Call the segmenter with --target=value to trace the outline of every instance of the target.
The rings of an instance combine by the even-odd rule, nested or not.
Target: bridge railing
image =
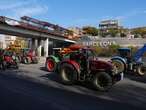
[[[20,21],[9,18],[2,16],[0,17],[0,21],[9,25],[14,25],[12,26],[20,25],[22,23]]]
[[[34,30],[44,33],[50,33],[48,34],[58,35],[64,37],[65,37],[65,34],[62,32],[57,31],[53,30],[49,30],[48,28],[43,28],[45,27],[37,26],[29,23],[23,22],[25,21],[20,21],[13,19],[3,16],[0,16],[0,22],[5,23],[9,25],[16,26],[14,27],[19,27],[27,29]]]

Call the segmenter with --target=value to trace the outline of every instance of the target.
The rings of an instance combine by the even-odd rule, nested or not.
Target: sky
[[[127,28],[131,28],[135,27],[146,26],[146,0],[0,0],[0,16],[6,16],[15,19],[19,20],[20,17],[25,15],[56,24],[66,27],[71,27],[76,26],[80,27],[85,26],[89,26],[89,25],[98,27],[99,22],[102,20],[113,19],[117,19],[119,20],[121,25]]]

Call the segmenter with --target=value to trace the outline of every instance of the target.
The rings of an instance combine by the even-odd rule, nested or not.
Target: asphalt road
[[[58,80],[57,74],[53,73],[49,73],[44,70],[43,65],[44,64],[39,64],[37,65],[20,65],[20,69],[18,70],[12,70],[0,71],[0,110],[107,110],[105,109],[112,110],[146,110],[146,77],[141,78],[141,77],[129,75],[126,75],[126,78],[115,85],[110,91],[106,92],[101,92],[93,90],[87,87],[83,84],[79,84],[72,86],[66,86],[61,84]]]

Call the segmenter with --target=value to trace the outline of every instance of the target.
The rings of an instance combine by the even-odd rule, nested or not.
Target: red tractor
[[[86,47],[83,48],[75,48],[73,52],[69,53],[69,57],[67,58],[61,59],[63,60],[58,63],[58,69],[61,80],[64,84],[69,84],[69,85],[73,84],[78,81],[89,81],[93,84],[94,88],[99,90],[102,91],[106,91],[111,88],[113,84],[114,84],[122,79],[123,79],[123,73],[118,73],[117,68],[110,62],[103,61],[98,59],[96,56],[94,49]]]
[[[32,64],[30,63],[37,64],[38,63],[38,59],[36,55],[35,51],[34,51],[31,49],[22,49],[21,56],[21,62],[25,64]]]
[[[7,68],[12,67],[18,69],[19,67],[19,65],[17,61],[16,54],[15,53],[11,51],[5,50],[4,54],[3,55],[3,59],[4,57],[3,61],[4,67]]]

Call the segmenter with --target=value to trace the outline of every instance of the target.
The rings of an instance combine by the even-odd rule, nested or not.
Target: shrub
[[[120,46],[118,45],[111,45],[107,47],[98,47],[100,46],[94,47],[98,56],[101,57],[110,57],[118,54],[118,50],[117,52],[118,48],[120,48]],[[137,52],[138,48],[139,47],[129,46],[128,47],[129,49],[130,47],[132,51],[132,55],[133,55]],[[146,57],[146,51],[143,56],[144,57]]]
[[[98,47],[100,46],[94,47],[96,50],[97,55],[101,57],[109,57],[117,54],[117,49],[121,47],[118,45],[111,45],[107,47]]]

